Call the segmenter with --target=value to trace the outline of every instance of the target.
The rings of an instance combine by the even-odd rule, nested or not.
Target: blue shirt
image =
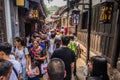
[[[43,48],[41,49],[45,49],[45,45],[43,43],[39,43],[39,46]],[[30,48],[34,47],[33,46],[33,44],[30,44]]]

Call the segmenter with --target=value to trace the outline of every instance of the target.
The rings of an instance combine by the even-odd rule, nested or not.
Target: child
[[[27,72],[28,78],[28,80],[39,80],[39,76],[38,75],[40,74],[39,69],[37,65],[36,61],[31,61],[31,65],[29,65],[29,68]]]

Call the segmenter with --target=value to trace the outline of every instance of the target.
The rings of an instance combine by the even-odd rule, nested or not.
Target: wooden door
[[[0,42],[4,42],[7,41],[6,26],[5,25],[5,11],[4,4],[4,0],[0,0]]]

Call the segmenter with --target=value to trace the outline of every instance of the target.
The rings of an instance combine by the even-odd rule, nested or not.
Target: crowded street
[[[119,44],[120,38],[120,0],[0,0],[0,80],[120,80],[120,42]]]

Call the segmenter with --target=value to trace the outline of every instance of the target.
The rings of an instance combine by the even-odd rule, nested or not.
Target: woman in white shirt
[[[29,55],[28,49],[23,45],[25,44],[23,39],[19,37],[16,37],[14,40],[15,48],[14,46],[13,50],[15,57],[16,60],[19,61],[22,67],[22,75],[23,79],[21,80],[26,80],[26,71],[28,67],[28,53]]]
[[[53,34],[51,34],[51,37],[49,41],[49,50],[48,48],[49,55],[49,59],[53,53],[55,49],[55,35]]]

